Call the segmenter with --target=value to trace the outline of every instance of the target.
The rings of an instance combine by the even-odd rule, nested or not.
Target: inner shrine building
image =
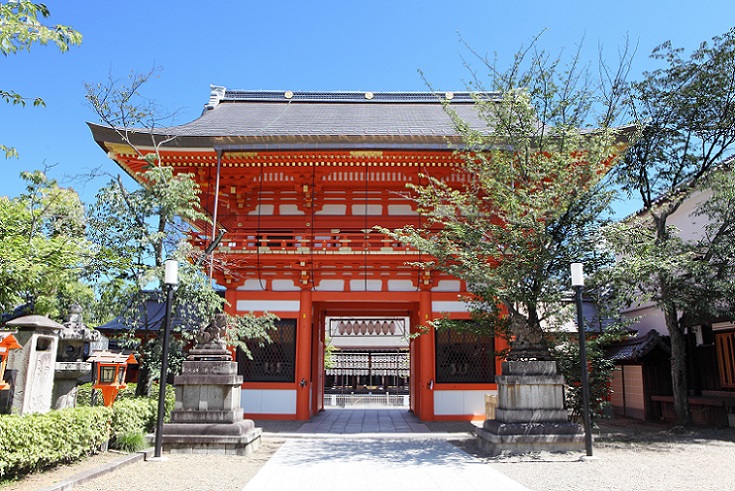
[[[237,356],[244,381],[241,400],[247,418],[308,420],[339,394],[396,394],[422,420],[484,419],[485,395],[497,392],[494,378],[501,366],[494,352],[502,347],[500,339],[482,338],[463,332],[424,330],[419,327],[442,315],[461,320],[470,317],[461,298],[466,292],[464,282],[437,271],[416,268],[409,263],[431,259],[418,250],[396,242],[375,229],[423,225],[406,183],[423,184],[427,174],[459,188],[464,180],[462,157],[455,152],[463,144],[443,104],[449,103],[453,111],[473,128],[486,129],[486,123],[475,114],[473,95],[464,93],[392,92],[388,93],[239,91],[215,86],[201,116],[188,124],[130,134],[130,142],[142,153],[154,152],[153,141],[159,143],[160,165],[172,167],[177,173],[191,173],[201,188],[201,206],[215,225],[193,224],[198,228],[191,236],[192,244],[204,250],[224,231],[207,271],[224,290],[229,314],[272,312],[281,318],[271,344],[254,350],[253,359]],[[134,177],[148,165],[112,128],[90,124],[94,139],[121,168]]]

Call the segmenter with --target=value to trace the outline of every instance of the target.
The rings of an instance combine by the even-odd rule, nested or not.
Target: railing
[[[409,407],[409,395],[393,394],[388,393],[384,394],[324,394],[324,407],[358,408],[363,407]]]
[[[272,254],[295,253],[330,254],[353,254],[357,253],[388,254],[416,254],[417,250],[376,231],[372,231],[368,233],[358,232],[340,232],[310,230],[302,232],[269,231],[256,234],[250,233],[227,233],[217,248],[218,253],[253,253]],[[206,248],[211,238],[204,234],[192,233],[191,242],[195,247]]]

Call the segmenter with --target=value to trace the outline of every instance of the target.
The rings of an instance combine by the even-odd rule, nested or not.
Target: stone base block
[[[584,433],[580,426],[572,423],[504,423],[492,420],[484,422],[483,428],[476,429],[476,436],[479,448],[484,452],[494,456],[502,454],[518,454],[545,451],[551,452],[584,451],[585,447]]]
[[[261,441],[262,428],[255,428],[253,420],[244,420],[234,424],[168,424],[164,425],[162,441],[163,450],[170,453],[209,454],[221,454],[248,455],[259,448]]]
[[[508,423],[560,423],[564,423],[568,421],[568,415],[567,410],[563,409],[512,409],[496,408],[495,419]]]
[[[243,408],[239,408],[232,410],[175,410],[171,412],[171,423],[194,424],[200,423],[213,424],[222,424],[226,425],[236,423],[243,420]]]

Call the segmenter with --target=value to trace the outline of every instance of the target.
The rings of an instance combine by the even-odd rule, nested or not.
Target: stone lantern
[[[90,362],[84,360],[94,351],[107,349],[107,339],[98,331],[88,328],[82,320],[82,307],[76,303],[71,306],[69,313],[62,324],[63,328],[59,332],[59,344],[57,352],[55,367],[53,398],[56,410],[66,407],[72,407],[76,405],[76,387],[80,383],[89,381],[92,367]]]
[[[15,414],[40,413],[48,412],[51,408],[51,403],[54,378],[54,366],[57,351],[59,332],[64,326],[44,316],[36,315],[29,315],[10,320],[5,326],[17,330],[15,337],[22,347],[11,352],[8,358],[7,371],[13,371],[15,378],[12,391],[13,395],[11,412]]]

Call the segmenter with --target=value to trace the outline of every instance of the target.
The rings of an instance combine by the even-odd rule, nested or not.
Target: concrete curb
[[[38,491],[67,491],[72,489],[76,485],[80,485],[88,482],[103,475],[130,464],[148,459],[153,452],[154,449],[151,447],[136,453],[125,455],[120,458],[102,465],[95,468],[86,470],[72,476],[53,485],[39,489]]]
[[[365,440],[374,440],[378,439],[391,440],[451,440],[453,441],[475,439],[475,434],[466,432],[448,433],[444,432],[408,433],[346,433],[306,433],[284,432],[263,432],[261,438],[270,440],[307,439],[342,439]]]

